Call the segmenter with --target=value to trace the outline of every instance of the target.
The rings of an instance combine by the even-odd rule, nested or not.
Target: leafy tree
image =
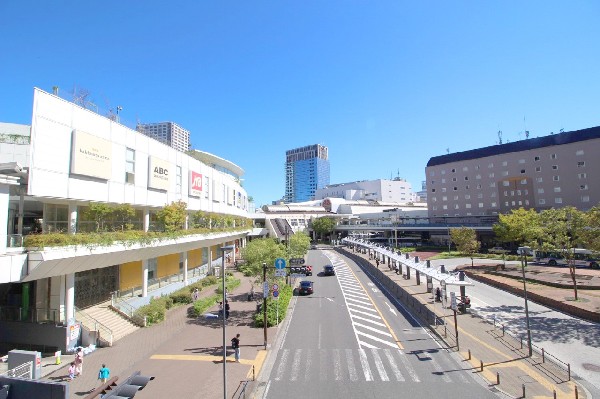
[[[289,239],[290,258],[302,258],[307,252],[310,247],[310,237],[306,233],[302,232],[297,232],[292,235]]]
[[[452,240],[455,244],[459,252],[460,252],[470,257],[473,265],[473,261],[474,255],[478,251],[480,247],[480,243],[477,239],[477,235],[474,229],[465,227],[455,228],[450,229],[450,235]]]
[[[582,234],[582,238],[585,244],[585,247],[593,251],[600,252],[600,205],[596,205],[585,213],[586,223],[587,227]]]
[[[87,210],[84,213],[85,217],[89,219],[95,221],[96,225],[95,231],[97,232],[105,230],[105,223],[107,218],[114,210],[108,205],[104,203],[90,203]]]
[[[158,221],[162,223],[166,232],[172,232],[183,229],[185,224],[186,216],[187,204],[182,201],[176,201],[178,202],[173,202],[169,205],[165,205],[161,210],[157,212],[157,217]]]
[[[113,217],[116,222],[116,226],[118,226],[121,231],[128,230],[133,230],[133,224],[132,222],[134,218],[136,213],[134,209],[131,204],[122,204],[113,209]]]
[[[542,232],[542,236],[543,242],[542,249],[551,250],[561,250],[569,267],[569,271],[573,282],[575,300],[578,299],[576,268],[574,264],[574,254],[572,250],[586,242],[586,225],[587,219],[585,213],[572,206],[568,206],[564,208],[543,210],[540,214],[540,220],[543,227]]]
[[[324,235],[328,235],[332,233],[336,225],[336,220],[331,217],[323,217],[317,218],[312,220],[312,227],[315,232],[322,237]]]
[[[269,275],[273,274],[273,269],[274,263],[277,258],[286,258],[287,254],[286,247],[275,239],[271,238],[265,238],[261,239],[252,239],[242,250],[242,258],[246,261],[239,269],[246,275],[259,277],[262,276],[264,262],[270,267],[267,270]]]
[[[504,242],[514,242],[520,246],[524,245],[528,245],[532,247],[537,247],[537,241],[541,236],[542,232],[541,230],[539,214],[533,209],[528,209],[521,208],[517,209],[513,209],[510,214],[500,214],[498,223],[494,224],[493,230],[498,240]]]
[[[205,212],[199,210],[199,211],[194,212],[192,215],[192,224],[194,228],[209,228],[210,226],[210,219],[209,215]]]

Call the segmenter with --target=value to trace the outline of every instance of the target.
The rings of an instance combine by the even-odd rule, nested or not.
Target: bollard
[[[522,384],[522,398],[526,398],[525,384]]]
[[[578,399],[578,388],[575,384],[575,399]]]
[[[521,336],[520,341],[520,349],[523,349],[523,340]]]
[[[482,360],[480,360],[480,371],[483,372],[484,365]]]
[[[469,348],[468,351],[468,360],[471,360],[471,352]]]
[[[557,399],[557,395],[556,390],[553,390],[553,399]]]
[[[502,336],[506,335],[505,334],[505,327],[506,326],[502,325]]]
[[[498,371],[497,373],[497,377],[496,375],[497,379],[497,385],[500,385],[500,375]]]
[[[571,376],[570,363],[567,363],[568,375],[568,381],[572,380],[571,379]]]
[[[545,363],[545,352],[544,348],[541,349],[542,357],[542,363]]]

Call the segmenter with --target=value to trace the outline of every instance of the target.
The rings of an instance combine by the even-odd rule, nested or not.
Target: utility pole
[[[267,348],[267,294],[265,291],[265,287],[267,283],[266,274],[267,276],[267,268],[266,263],[263,263],[263,319],[264,339],[264,343],[265,351]]]

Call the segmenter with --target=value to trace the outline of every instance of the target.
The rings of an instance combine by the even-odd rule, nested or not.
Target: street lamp
[[[123,110],[123,107],[119,105],[119,106],[116,107],[116,122],[119,123],[120,123],[119,113]]]
[[[528,307],[528,301],[526,284],[525,269],[527,265],[527,254],[531,248],[528,247],[522,247],[517,250],[520,252],[521,258],[522,274],[524,290],[525,309],[526,323],[528,350],[529,357],[533,356],[532,355],[532,346],[530,325]]]
[[[231,251],[235,248],[234,245],[230,245],[219,248],[222,253],[222,266],[221,270],[222,276],[222,302],[223,306],[222,311],[222,325],[223,337],[222,335],[223,343],[223,399],[227,399],[226,369],[226,316],[225,308],[226,306],[226,284],[225,261],[225,257],[227,252]]]

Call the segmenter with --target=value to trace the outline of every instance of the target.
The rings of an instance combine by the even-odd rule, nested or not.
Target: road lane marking
[[[338,349],[334,349],[333,353],[334,369],[334,377],[336,381],[341,381],[343,378],[341,370],[341,361],[340,350]]]
[[[385,370],[385,368],[377,350],[378,349],[372,349],[371,352],[378,372],[382,381],[389,381],[389,378]]]
[[[390,337],[392,337],[392,335],[390,333],[383,331],[380,329],[366,325],[361,323],[355,322],[355,326],[356,325],[362,328],[372,331],[376,333]]]
[[[368,322],[372,324],[375,324],[381,326],[381,327],[385,327],[385,324],[369,319],[356,315],[352,315],[353,320],[354,319],[359,319]]]
[[[302,349],[296,349],[294,354],[294,358],[292,363],[292,367],[290,380],[292,381],[296,381],[298,377],[300,366],[302,351]]]
[[[353,354],[351,349],[346,349],[346,354],[348,369],[350,380],[354,382],[358,380],[358,377],[356,369],[354,365],[354,363]]]
[[[319,377],[320,381],[327,381],[327,351],[323,349],[322,348],[319,352]]]
[[[391,349],[384,349],[384,353],[390,365],[395,376],[397,381],[403,382],[406,380],[405,379],[398,367],[398,366],[392,354],[391,353]]]
[[[277,373],[274,379],[277,381],[281,380],[283,376],[286,366],[287,360],[290,350],[288,349],[284,349],[280,359],[279,366],[277,370]]]
[[[373,378],[364,349],[358,349],[359,357],[360,362],[363,369],[363,371],[366,381],[373,381]]]
[[[362,331],[357,331],[357,335],[361,335],[375,341],[388,345],[388,346],[396,348],[397,346],[396,344],[379,338],[366,333],[360,332]]]
[[[309,381],[310,379],[310,374],[312,362],[312,352],[313,351],[309,350],[307,352],[306,364],[305,373],[305,381]]]

